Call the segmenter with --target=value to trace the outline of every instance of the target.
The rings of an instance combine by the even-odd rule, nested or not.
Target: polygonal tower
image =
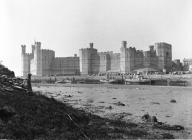
[[[163,42],[158,42],[160,43],[155,43],[155,48],[158,59],[158,65],[159,69],[164,70],[168,72],[171,70],[172,54],[172,48],[171,44],[170,44]]]
[[[22,68],[21,75],[24,76],[28,76],[26,75],[30,72],[29,67],[28,61],[26,57],[26,45],[21,45],[22,50],[21,55],[21,70]]]
[[[25,77],[30,73],[31,69],[31,66],[30,68],[31,64],[31,60],[33,59],[33,54],[34,56],[33,52],[31,53],[26,53],[26,45],[21,45],[22,50],[21,55],[21,62],[22,68],[21,66],[22,70],[21,75]]]
[[[93,43],[90,43],[89,46],[90,46],[89,48],[81,49],[79,50],[80,62],[80,70],[81,74],[86,75],[98,74],[99,70],[99,56],[97,52],[97,49],[93,48]]]
[[[122,41],[121,47],[120,50],[120,71],[123,73],[129,72],[128,69],[128,62],[127,47],[127,42],[126,41]]]
[[[34,46],[33,47],[34,51],[33,49],[34,53],[34,58],[31,65],[31,71],[32,75],[41,76],[42,76],[42,55],[41,46],[41,42],[35,42]]]

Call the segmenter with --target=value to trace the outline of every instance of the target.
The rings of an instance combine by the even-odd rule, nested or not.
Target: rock
[[[147,113],[148,114],[144,114],[142,117],[142,120],[146,122],[155,123],[159,122],[158,121],[156,117],[157,116],[151,116]]]
[[[100,101],[99,103],[106,103],[104,101]]]
[[[180,125],[170,125],[163,123],[158,123],[154,125],[154,128],[157,128],[165,130],[176,130],[177,131],[184,130],[184,127]]]
[[[71,98],[73,96],[71,95],[65,95],[65,97]]]
[[[162,135],[163,139],[175,139],[175,137],[171,134],[167,133],[163,133]]]
[[[169,101],[172,103],[176,103],[176,101],[177,100],[173,99]]]
[[[0,109],[0,118],[1,120],[6,122],[12,117],[16,114],[15,109],[9,106],[5,106],[1,108]]]
[[[159,102],[151,102],[151,104],[161,105],[160,104]]]
[[[112,106],[108,106],[110,107],[105,107],[105,109],[111,109],[109,110],[113,109]]]
[[[157,118],[155,117],[157,116],[152,116],[151,121],[154,123],[158,122]]]
[[[120,106],[125,106],[125,104],[121,102],[116,102],[118,103],[114,103],[115,105]]]
[[[173,125],[172,128],[172,130],[184,130],[184,127],[180,125]]]
[[[141,117],[143,121],[148,121],[150,119],[150,115],[148,113],[146,114],[145,114]]]
[[[6,74],[1,72],[1,69],[0,72],[0,90],[3,91],[7,91],[11,92],[15,89],[22,91],[26,89],[24,88],[23,87],[23,82],[24,80],[20,78],[17,78],[13,77],[13,75]]]

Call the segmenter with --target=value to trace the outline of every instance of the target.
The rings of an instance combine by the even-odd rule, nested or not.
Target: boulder
[[[177,100],[173,99],[169,101],[172,103],[176,103],[176,101]]]
[[[158,121],[156,117],[157,116],[151,116],[147,113],[148,114],[144,114],[142,117],[142,120],[145,122],[153,123],[157,123]]]

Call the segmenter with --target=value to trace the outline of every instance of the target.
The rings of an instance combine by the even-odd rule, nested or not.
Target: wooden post
[[[32,92],[31,79],[31,74],[29,72],[27,82],[27,90],[30,92]]]

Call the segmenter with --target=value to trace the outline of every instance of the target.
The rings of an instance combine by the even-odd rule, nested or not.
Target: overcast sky
[[[31,52],[31,45],[34,41],[34,40],[42,42],[42,48],[51,49],[55,50],[57,56],[71,56],[78,52],[79,48],[83,48],[88,47],[88,42],[94,42],[94,47],[98,49],[98,51],[110,51],[119,52],[122,40],[126,40],[128,42],[128,46],[133,46],[139,49],[147,50],[149,45],[151,45],[157,42],[167,42],[172,44],[173,55],[173,59],[179,58],[180,59],[191,57],[192,59],[192,0],[0,0],[0,60],[2,60],[4,65],[15,71],[16,75],[21,75],[21,44],[27,44],[27,52]]]

